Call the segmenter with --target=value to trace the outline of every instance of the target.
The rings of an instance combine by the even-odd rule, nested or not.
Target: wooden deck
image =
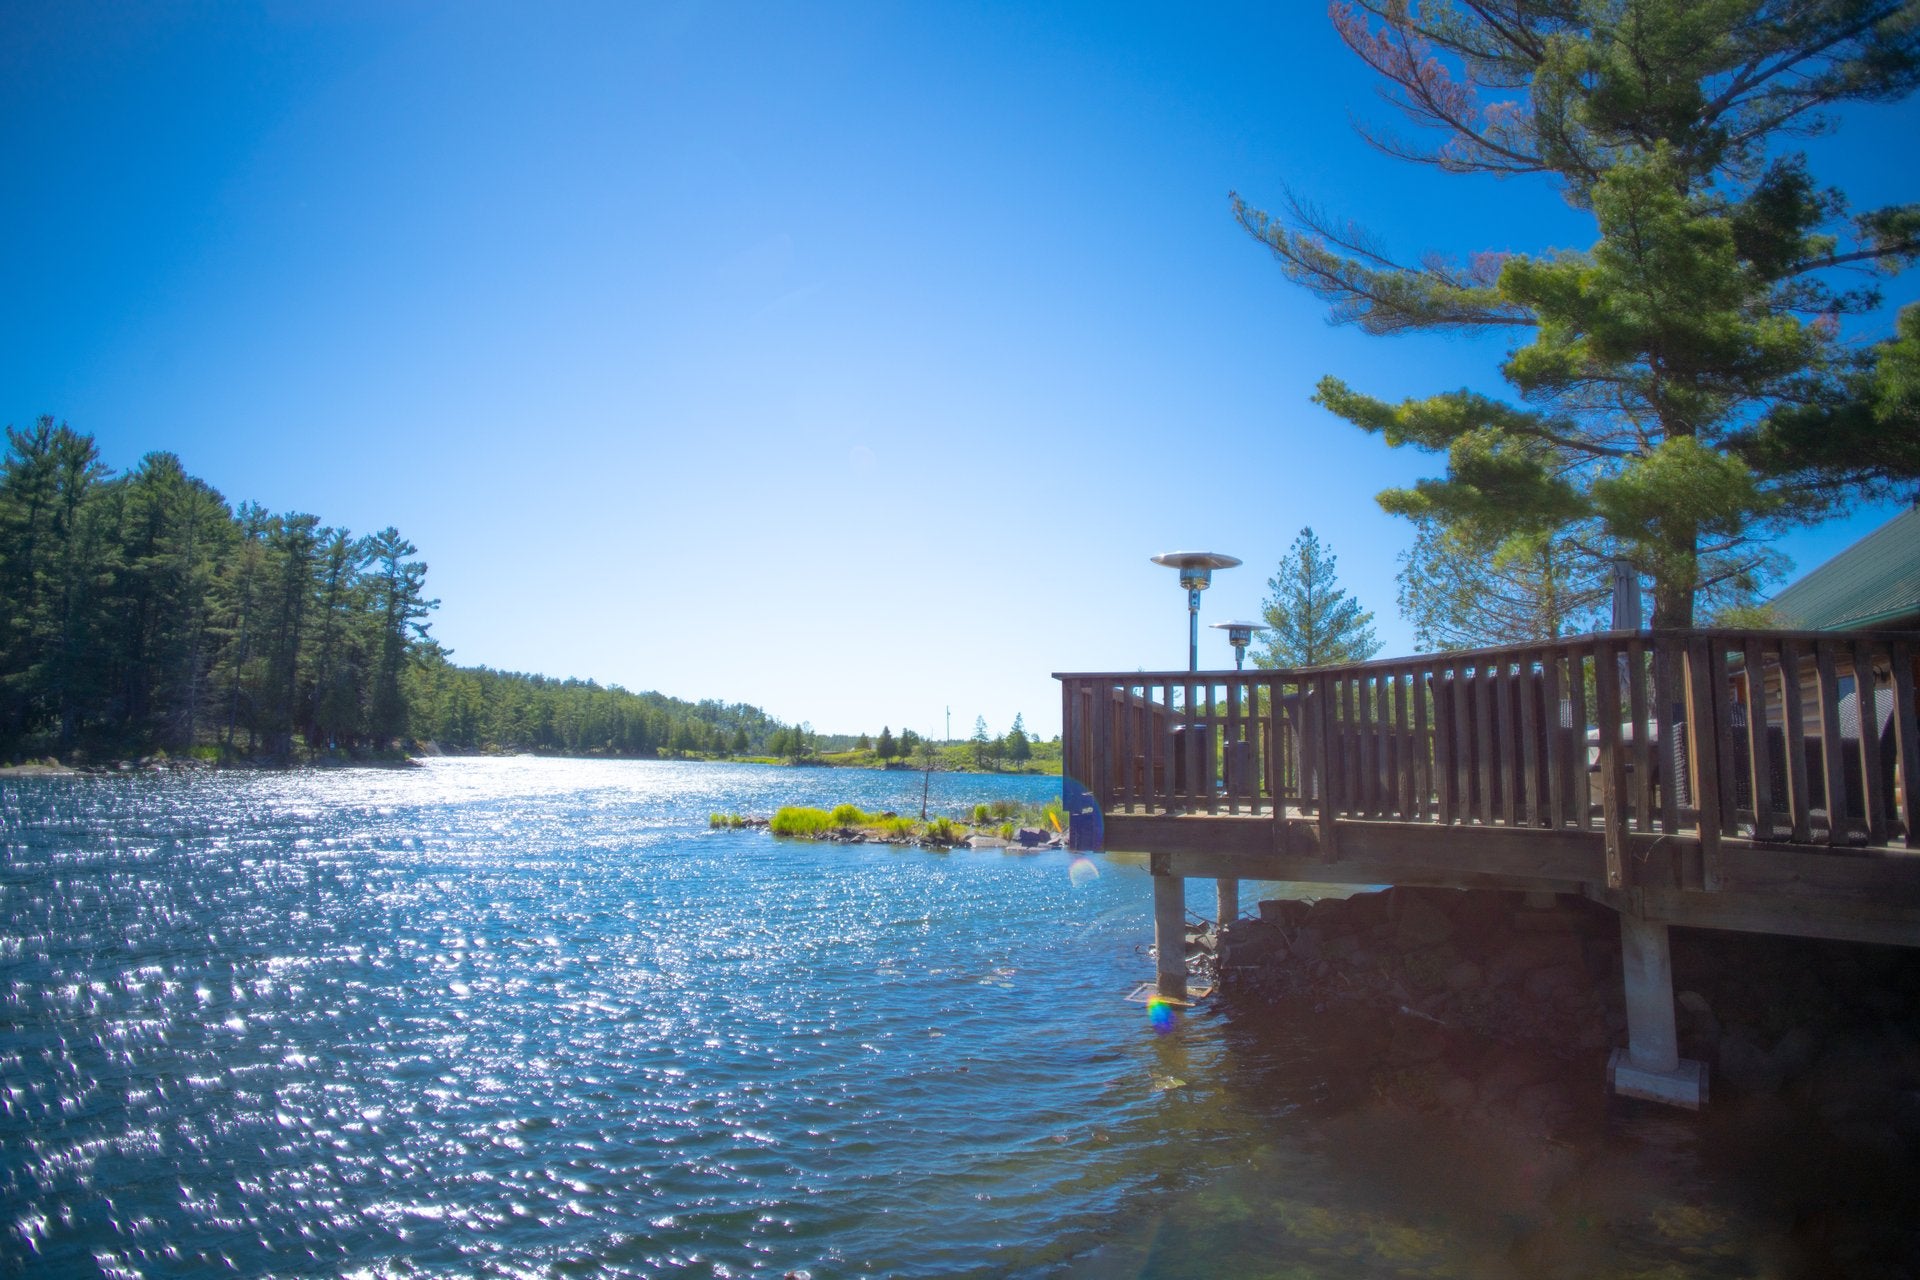
[[[1920,634],[1699,631],[1589,634],[1556,642],[1291,671],[1062,673],[1065,765],[1077,844],[1149,852],[1158,875],[1580,891],[1640,920],[1920,946],[1920,730],[1915,726]]]

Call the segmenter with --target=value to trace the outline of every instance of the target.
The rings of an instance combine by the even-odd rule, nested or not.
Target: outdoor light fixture
[[[1215,553],[1199,552],[1169,552],[1151,557],[1154,563],[1179,570],[1181,585],[1188,591],[1188,606],[1190,617],[1190,671],[1197,671],[1197,619],[1201,592],[1210,585],[1213,570],[1233,567],[1242,563],[1238,558]]]
[[[1226,630],[1228,640],[1235,653],[1235,662],[1236,670],[1243,670],[1245,652],[1255,632],[1263,632],[1271,629],[1266,624],[1242,621],[1230,621],[1210,624],[1213,628]]]

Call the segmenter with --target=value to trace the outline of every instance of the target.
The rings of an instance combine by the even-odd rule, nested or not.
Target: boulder
[[[1294,929],[1305,923],[1312,911],[1312,904],[1296,899],[1262,900],[1258,905],[1259,917],[1262,921]]]
[[[1719,1042],[1719,1075],[1741,1093],[1768,1095],[1777,1092],[1782,1082],[1782,1075],[1775,1064],[1772,1056],[1758,1041],[1750,1029],[1741,1026],[1724,1029]]]
[[[1399,904],[1398,919],[1394,932],[1394,940],[1403,948],[1412,949],[1430,946],[1448,940],[1454,933],[1454,922],[1430,900],[1422,897],[1408,897]]]

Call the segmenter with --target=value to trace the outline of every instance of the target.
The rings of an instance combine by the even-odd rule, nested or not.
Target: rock
[[[1706,998],[1696,991],[1686,990],[1678,993],[1675,1000],[1678,1029],[1682,1040],[1693,1051],[1682,1056],[1711,1055],[1717,1050],[1721,1032],[1720,1024]]]
[[[1779,1089],[1783,1079],[1771,1056],[1758,1042],[1751,1031],[1746,1026],[1724,1029],[1719,1042],[1719,1075],[1740,1092],[1769,1096]]]
[[[1051,834],[1038,829],[1021,827],[1016,831],[1016,840],[1022,847],[1034,847],[1048,844],[1052,842]]]
[[[1574,1108],[1564,1085],[1557,1081],[1543,1081],[1521,1087],[1515,1098],[1515,1110],[1523,1121],[1537,1131],[1549,1131],[1562,1127],[1572,1115]]]
[[[1446,1049],[1446,1029],[1423,1019],[1402,1017],[1395,1025],[1390,1047],[1393,1054],[1411,1061],[1424,1062],[1439,1058]]]
[[[1410,949],[1428,946],[1445,941],[1453,935],[1454,927],[1452,920],[1430,901],[1419,897],[1410,897],[1400,904],[1399,917],[1394,936],[1400,946]]]
[[[1532,1054],[1516,1051],[1511,1051],[1499,1055],[1484,1067],[1481,1073],[1478,1091],[1483,1104],[1499,1106],[1506,1104],[1518,1096],[1524,1087],[1542,1082],[1550,1073],[1543,1062]]]
[[[1313,904],[1312,922],[1323,938],[1330,938],[1351,932],[1354,924],[1352,900],[1334,899],[1322,899]]]
[[[1812,1028],[1803,1024],[1790,1029],[1777,1040],[1771,1052],[1772,1061],[1784,1080],[1790,1080],[1805,1074],[1813,1062],[1819,1048],[1819,1037]]]
[[[1262,900],[1258,905],[1259,917],[1262,921],[1283,926],[1292,929],[1304,924],[1312,911],[1310,904],[1296,899]]]
[[[1366,954],[1363,946],[1359,939],[1350,934],[1328,938],[1321,945],[1320,954],[1324,959],[1347,968],[1359,968],[1364,967],[1360,959]]]
[[[1584,969],[1569,964],[1559,964],[1535,969],[1528,973],[1522,987],[1531,998],[1544,1002],[1552,1000],[1559,991],[1569,988],[1578,989],[1585,983]]]
[[[1475,1088],[1472,1082],[1460,1076],[1448,1075],[1435,1086],[1434,1095],[1437,1102],[1447,1111],[1456,1114],[1464,1113],[1471,1108],[1475,1100]]]
[[[1556,907],[1547,909],[1526,909],[1513,913],[1510,918],[1511,927],[1516,931],[1531,933],[1570,933],[1578,930],[1582,922],[1580,916]]]
[[[1396,909],[1394,904],[1411,891],[1395,889],[1383,892],[1358,894],[1344,900],[1337,911],[1345,929],[1357,931],[1371,929],[1387,922],[1391,913]]]
[[[1490,959],[1488,970],[1494,982],[1515,982],[1536,969],[1558,966],[1584,965],[1584,954],[1578,936],[1553,934],[1518,938]]]

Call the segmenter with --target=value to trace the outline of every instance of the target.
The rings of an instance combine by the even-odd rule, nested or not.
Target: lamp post
[[[1200,593],[1210,585],[1212,571],[1236,566],[1242,563],[1238,558],[1217,553],[1199,552],[1169,552],[1151,557],[1154,563],[1175,569],[1179,572],[1181,586],[1187,590],[1190,619],[1190,671],[1197,671],[1197,618],[1199,609]]]
[[[1235,670],[1243,670],[1245,652],[1255,632],[1262,632],[1272,629],[1265,624],[1242,621],[1230,621],[1210,624],[1214,629],[1222,629],[1226,631],[1228,640],[1235,653]]]

